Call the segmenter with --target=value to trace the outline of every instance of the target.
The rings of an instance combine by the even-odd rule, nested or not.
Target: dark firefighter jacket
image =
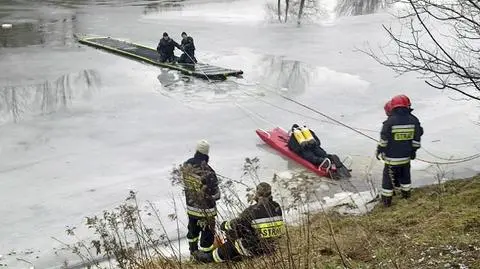
[[[282,215],[282,210],[279,204],[271,198],[262,198],[257,203],[247,208],[240,214],[238,218],[228,221],[222,223],[221,228],[227,235],[227,240],[232,240],[237,251],[244,256],[250,256],[270,252],[275,249],[276,239],[284,234],[284,223]]]
[[[192,37],[188,36],[187,38],[183,39],[182,38],[181,45],[182,49],[184,53],[186,53],[191,57],[193,58],[194,56],[195,47],[194,45],[194,41]]]
[[[397,108],[392,110],[392,114],[387,120],[383,122],[383,126],[381,131],[379,144],[377,149],[378,153],[383,153],[383,157],[386,164],[394,166],[409,164],[411,158],[421,146],[421,137],[423,134],[423,130],[418,119],[410,113],[409,108]]]
[[[176,47],[181,50],[181,46],[176,42],[172,39],[170,38],[167,40],[166,41],[163,37],[159,42],[158,46],[157,47],[157,51],[160,55],[164,55],[168,57],[174,55],[174,51],[175,47]]]
[[[300,145],[296,139],[293,134],[291,135],[290,135],[288,143],[288,148],[294,152],[300,155],[305,149],[302,145]],[[316,136],[315,132],[310,129],[309,129],[312,135],[316,142],[316,145],[312,145],[320,147],[321,145],[320,139]]]
[[[193,157],[185,162],[182,168],[182,175],[187,207],[187,215],[201,218],[204,217],[213,217],[217,215],[216,205],[216,201],[220,199],[220,193],[218,185],[218,180],[215,172],[208,164],[208,156],[197,151]]]

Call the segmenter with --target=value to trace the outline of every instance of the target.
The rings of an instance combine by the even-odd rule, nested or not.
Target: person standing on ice
[[[188,232],[187,237],[189,244],[190,253],[192,254],[198,250],[205,252],[210,252],[214,249],[215,231],[215,218],[217,214],[216,203],[220,198],[220,191],[218,185],[218,180],[215,171],[208,165],[209,157],[209,146],[208,142],[204,140],[200,140],[197,144],[196,151],[193,157],[185,162],[181,169],[183,183],[186,200],[188,220]]]
[[[174,54],[175,47],[176,47],[181,50],[181,46],[167,35],[169,34],[165,32],[164,31],[162,39],[159,42],[157,46],[157,52],[158,52],[160,56],[159,61],[163,63],[165,62],[169,62],[173,63],[175,62],[177,57]]]
[[[187,35],[184,31],[181,34],[182,39],[181,44],[180,43],[183,53],[178,60],[178,63],[182,63],[195,64],[197,61],[195,57],[195,50],[194,41],[192,37]]]
[[[317,167],[321,165],[323,161],[327,158],[331,160],[335,166],[337,173],[332,176],[337,177],[344,177],[348,178],[351,177],[350,171],[346,168],[337,155],[333,154],[329,154],[321,147],[321,143],[319,139],[313,131],[305,126],[301,127],[297,124],[293,124],[290,133],[290,137],[288,143],[288,148],[297,154]]]
[[[410,161],[416,158],[416,151],[421,147],[421,137],[423,134],[423,130],[418,119],[411,114],[410,101],[405,95],[400,95],[392,98],[390,102],[391,114],[385,122],[384,120],[380,136],[380,140],[377,147],[376,156],[378,160],[382,159],[385,163],[383,172],[382,187],[382,199],[384,206],[389,207],[392,203],[393,189],[395,185],[399,185],[402,193],[402,197],[406,199],[410,197],[411,193]]]
[[[242,212],[239,217],[229,221],[222,222],[221,228],[226,234],[226,241],[211,253],[198,252],[194,253],[195,259],[200,262],[207,263],[214,262],[219,263],[227,261],[233,261],[256,256],[273,253],[276,249],[277,239],[283,235],[285,230],[282,210],[279,204],[273,200],[270,184],[262,182],[257,185],[255,197],[256,204],[249,207]]]

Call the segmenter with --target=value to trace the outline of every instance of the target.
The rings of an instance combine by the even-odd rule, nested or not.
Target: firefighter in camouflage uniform
[[[194,157],[186,161],[182,167],[182,177],[186,200],[188,220],[188,232],[187,237],[189,244],[189,249],[191,254],[198,250],[206,252],[210,252],[214,249],[215,229],[215,218],[217,214],[216,201],[220,199],[220,193],[218,185],[218,180],[215,171],[208,165],[209,157],[209,145],[207,141],[202,140],[198,142]]]

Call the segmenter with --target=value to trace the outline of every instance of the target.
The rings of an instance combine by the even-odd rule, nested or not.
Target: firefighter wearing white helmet
[[[212,251],[214,247],[215,229],[215,218],[217,214],[216,201],[220,199],[220,193],[218,185],[218,180],[215,171],[208,165],[209,157],[209,151],[210,147],[208,142],[204,140],[199,140],[196,149],[194,156],[185,162],[181,169],[184,189],[185,193],[188,219],[188,232],[187,237],[189,244],[190,253],[200,250],[206,252]]]

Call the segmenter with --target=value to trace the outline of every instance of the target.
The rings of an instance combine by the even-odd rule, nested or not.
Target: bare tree
[[[279,22],[281,22],[281,0],[278,0],[277,3],[277,13]]]
[[[321,14],[323,10],[319,9],[318,0],[285,0],[285,8],[286,9],[282,10],[281,0],[278,0],[276,6],[272,3],[267,4],[267,9],[271,12],[276,12],[274,13],[280,23],[287,23],[289,15],[297,17],[297,24],[301,24],[302,18],[307,17],[309,18],[317,16]],[[283,13],[283,18],[281,17]]]
[[[285,24],[287,21],[288,15],[290,4],[290,0],[284,0],[286,1],[285,14]]]
[[[383,26],[396,48],[396,53],[387,53],[383,48],[379,54],[370,49],[366,52],[380,63],[391,68],[399,74],[414,72],[422,74],[427,84],[436,89],[445,90],[452,90],[473,99],[480,100],[480,2],[476,0],[457,0],[447,1],[425,0],[401,0],[400,2],[408,5],[407,14],[397,15],[401,22],[401,28],[398,32],[389,27]]]
[[[335,9],[337,14],[343,16],[354,15],[362,15],[374,13],[381,8],[385,8],[387,3],[386,4],[386,0],[339,0],[337,4]]]
[[[303,11],[305,4],[305,0],[300,0],[300,5],[298,14],[297,23],[298,24],[302,23],[301,22],[301,18],[303,13]]]

